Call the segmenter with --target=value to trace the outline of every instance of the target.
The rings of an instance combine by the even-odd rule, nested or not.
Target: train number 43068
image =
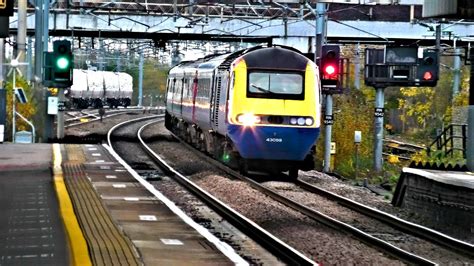
[[[266,138],[266,142],[279,143],[283,142],[283,139],[281,138]]]

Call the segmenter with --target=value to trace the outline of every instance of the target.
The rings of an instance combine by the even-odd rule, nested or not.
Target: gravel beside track
[[[365,245],[349,236],[343,234],[316,222],[270,199],[261,193],[256,191],[243,182],[232,179],[200,159],[200,158],[182,146],[178,141],[161,141],[151,145],[153,149],[169,161],[173,163],[176,168],[204,189],[229,205],[233,208],[258,224],[274,235],[305,254],[310,258],[322,264],[343,264],[352,263],[356,264],[393,265],[402,265],[402,262],[392,259],[372,248]],[[161,140],[172,139],[161,123],[153,129],[145,130],[145,136],[159,135]],[[173,200],[179,200],[180,195],[174,195],[172,191],[165,191],[162,186],[157,188]]]
[[[474,260],[469,259],[464,256],[412,235],[406,234],[383,223],[365,216],[340,205],[336,202],[315,194],[307,192],[293,184],[286,182],[278,182],[273,181],[269,182],[265,182],[265,186],[274,190],[288,198],[298,202],[304,202],[306,206],[317,210],[325,214],[369,233],[374,236],[408,251],[443,265],[457,265],[474,264]]]

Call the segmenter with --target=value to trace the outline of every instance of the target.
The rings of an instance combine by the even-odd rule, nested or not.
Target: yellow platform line
[[[76,216],[74,212],[73,206],[64,182],[63,172],[61,167],[62,161],[62,157],[60,148],[60,144],[56,143],[53,146],[53,170],[55,189],[58,197],[61,217],[66,229],[66,234],[68,238],[71,257],[71,265],[83,265],[85,266],[92,265],[88,249],[87,243],[80,227]]]

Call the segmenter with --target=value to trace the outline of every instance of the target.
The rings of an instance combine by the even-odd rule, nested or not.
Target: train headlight
[[[293,117],[291,117],[290,120],[290,124],[295,125],[297,124],[297,118]]]
[[[247,114],[239,114],[237,117],[237,121],[245,126],[252,126],[261,122],[261,118],[260,117],[253,114],[245,113]]]
[[[305,121],[307,126],[311,126],[313,123],[314,122],[312,118],[306,118]]]
[[[301,117],[299,118],[298,118],[297,122],[299,126],[305,125],[305,118]]]

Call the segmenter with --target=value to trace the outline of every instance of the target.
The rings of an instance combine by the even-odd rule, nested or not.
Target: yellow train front
[[[312,148],[319,135],[320,129],[320,93],[319,72],[316,65],[303,55],[295,51],[281,47],[271,47],[257,50],[247,53],[233,62],[231,69],[231,86],[229,87],[227,116],[228,120],[227,135],[243,160],[240,166],[242,170],[263,168],[267,170],[284,171],[289,170],[292,176],[297,175],[297,169],[309,169],[313,167]]]
[[[290,176],[297,176],[298,169],[307,170],[313,167],[313,154],[312,150],[319,135],[320,121],[320,92],[319,73],[315,64],[295,49],[282,46],[257,47],[222,55],[213,55],[193,61],[184,62],[171,69],[168,76],[165,125],[170,130],[200,149],[234,167],[239,167],[242,172],[253,170],[269,172],[277,172],[290,171]]]

